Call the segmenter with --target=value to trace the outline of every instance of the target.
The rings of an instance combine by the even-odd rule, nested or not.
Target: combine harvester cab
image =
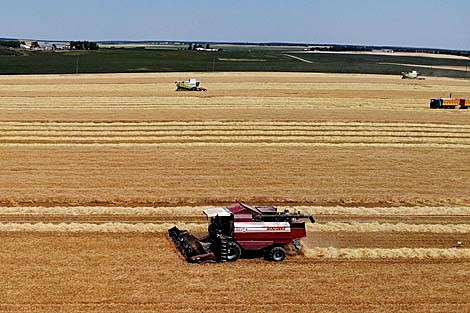
[[[291,213],[286,211],[278,213],[276,207],[253,207],[240,203],[224,208],[215,208],[203,210],[209,221],[208,234],[204,239],[198,239],[185,230],[179,230],[176,226],[168,230],[169,234],[175,245],[188,262],[193,263],[220,262],[232,262],[238,260],[243,253],[262,253],[267,260],[280,262],[286,257],[286,247],[291,244],[300,249],[299,239],[306,237],[305,219],[316,222],[311,214]]]
[[[191,80],[185,81],[179,81],[175,82],[177,88],[176,91],[207,91],[207,89],[200,87],[200,82],[193,78],[189,79]]]

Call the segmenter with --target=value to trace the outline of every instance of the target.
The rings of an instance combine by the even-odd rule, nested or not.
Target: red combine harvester
[[[203,239],[198,239],[185,230],[179,230],[176,226],[168,230],[169,234],[175,245],[189,263],[222,262],[230,262],[238,260],[242,253],[262,253],[267,260],[279,262],[284,260],[286,256],[285,247],[292,244],[299,249],[300,245],[299,239],[306,236],[305,222],[301,219],[309,219],[312,223],[316,222],[311,214],[292,213],[288,211],[280,212],[274,207],[254,207],[242,203],[232,205],[226,208],[219,208],[207,209],[203,211],[209,220],[208,235]]]

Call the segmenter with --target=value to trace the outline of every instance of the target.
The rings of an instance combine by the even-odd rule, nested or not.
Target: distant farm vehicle
[[[175,245],[188,262],[193,263],[220,262],[232,262],[237,260],[244,254],[255,254],[264,255],[265,259],[277,262],[283,261],[286,256],[286,247],[293,244],[295,248],[300,249],[299,239],[306,237],[305,222],[301,219],[309,219],[312,223],[316,222],[311,214],[292,213],[288,211],[278,212],[276,208],[271,206],[265,207],[254,207],[242,203],[223,208],[215,208],[203,210],[209,221],[208,234],[204,239],[198,239],[185,230],[179,230],[176,226],[168,230],[169,234]]]
[[[430,104],[430,108],[433,109],[454,109],[458,107],[461,109],[468,109],[470,106],[470,100],[463,99],[449,98],[434,98],[436,99],[431,99]]]
[[[207,89],[200,87],[200,82],[193,78],[189,79],[191,80],[185,81],[179,81],[175,82],[175,83],[177,87],[176,91],[206,91]]]
[[[426,79],[424,77],[420,77],[421,74],[415,70],[407,72],[402,72],[401,75],[402,75],[402,79],[415,79],[422,80]]]

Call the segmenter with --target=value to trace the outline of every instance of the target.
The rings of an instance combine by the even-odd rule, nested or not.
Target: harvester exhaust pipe
[[[257,221],[277,221],[275,222],[288,221],[294,219],[308,219],[311,223],[315,223],[315,219],[314,218],[311,214],[291,213],[287,212],[288,213],[278,214],[259,214],[254,216],[253,219]]]

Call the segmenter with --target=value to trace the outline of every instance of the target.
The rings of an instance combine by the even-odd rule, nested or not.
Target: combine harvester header
[[[286,256],[286,246],[292,244],[300,250],[300,238],[306,237],[305,222],[301,219],[307,219],[314,223],[313,215],[307,214],[285,212],[277,212],[276,208],[271,206],[265,207],[254,207],[241,203],[224,208],[216,208],[203,210],[209,221],[208,234],[204,239],[198,239],[185,230],[179,230],[176,226],[168,230],[169,234],[175,245],[188,262],[195,263],[236,261],[243,253],[258,253],[264,255],[265,259],[278,262],[284,260]]]

